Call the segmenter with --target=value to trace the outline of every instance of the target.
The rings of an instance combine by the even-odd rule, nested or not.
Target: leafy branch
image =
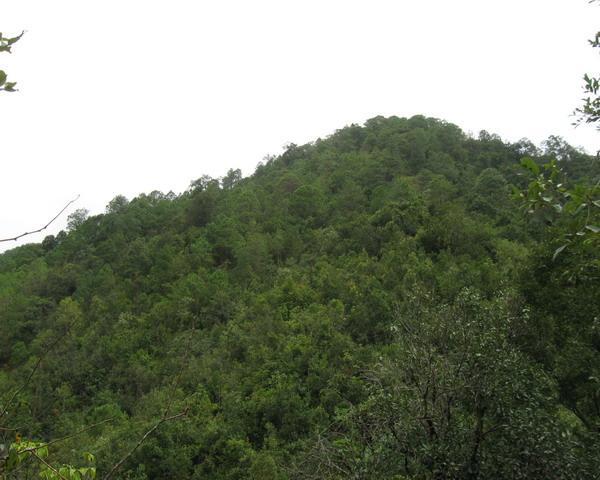
[[[580,261],[576,268],[580,272],[594,266],[599,267],[596,247],[600,244],[600,179],[594,184],[580,184],[568,187],[564,173],[555,160],[550,161],[540,167],[532,158],[525,157],[521,160],[521,164],[529,173],[531,179],[525,191],[516,191],[524,209],[529,216],[541,218],[546,224],[558,228],[560,244],[555,250],[553,256],[553,261],[567,249],[579,251],[577,257]],[[575,272],[571,271],[569,275],[573,276]]]
[[[49,450],[47,444],[29,441],[18,441],[10,445],[9,455],[6,460],[6,472],[13,472],[19,467],[25,463],[28,459],[32,459],[40,464],[39,476],[43,479],[50,480],[93,480],[96,476],[96,469],[94,466],[80,467],[74,467],[70,465],[53,466],[47,459],[49,455]],[[83,456],[88,463],[94,462],[94,456],[89,453],[84,453]]]
[[[24,35],[24,30],[20,35],[11,38],[5,37],[0,32],[0,52],[6,52],[11,53],[12,45],[18,41]],[[16,82],[11,82],[7,81],[8,78],[6,72],[0,69],[0,91],[14,92],[15,90]]]

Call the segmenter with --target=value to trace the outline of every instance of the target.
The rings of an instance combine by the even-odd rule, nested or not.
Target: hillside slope
[[[419,116],[408,119],[378,117],[303,146],[290,145],[283,155],[268,160],[246,179],[234,170],[221,180],[202,177],[180,196],[155,192],[132,199],[114,198],[105,214],[88,218],[69,231],[0,255],[0,397],[3,404],[24,384],[1,423],[0,444],[9,445],[16,429],[25,437],[47,440],[62,437],[107,418],[112,420],[52,446],[52,461],[73,462],[74,451],[94,452],[100,474],[107,472],[162,418],[184,412],[180,418],[162,423],[127,459],[117,475],[123,478],[283,479],[288,478],[593,478],[598,470],[599,390],[589,380],[599,368],[600,340],[591,319],[600,315],[600,297],[596,286],[563,282],[544,221],[526,222],[518,204],[510,198],[511,187],[526,187],[519,160],[527,154],[541,164],[556,156],[571,179],[585,181],[595,175],[593,159],[553,137],[542,151],[526,141],[510,145],[485,132],[472,139],[453,124]],[[25,379],[40,357],[42,361],[29,382]]]

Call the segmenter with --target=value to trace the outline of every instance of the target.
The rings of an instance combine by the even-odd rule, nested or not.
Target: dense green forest
[[[302,146],[290,145],[281,156],[266,159],[249,178],[234,169],[221,179],[202,176],[180,195],[155,192],[129,200],[119,195],[108,204],[105,214],[87,217],[80,211],[70,216],[68,231],[0,254],[0,478],[36,478],[43,465],[96,466],[98,478],[305,479],[600,479],[600,266],[596,223],[600,202],[586,200],[600,174],[598,161],[553,136],[539,148],[526,140],[512,144],[484,131],[476,139],[445,121],[417,116],[411,118],[377,117]],[[39,459],[26,453],[16,460],[9,453],[21,440],[40,446]]]

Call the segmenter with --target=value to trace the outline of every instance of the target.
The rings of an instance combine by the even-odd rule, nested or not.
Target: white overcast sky
[[[11,55],[0,54],[0,65],[19,86],[20,92],[0,95],[1,129],[0,239],[43,225],[72,197],[82,194],[76,205],[100,214],[115,194],[134,195],[155,190],[180,192],[202,174],[220,177],[230,168],[240,168],[248,176],[266,154],[278,154],[287,142],[302,144],[330,134],[337,129],[379,115],[411,116],[417,113],[445,119],[472,133],[484,129],[512,142],[526,136],[537,144],[553,133],[563,136],[569,143],[595,152],[600,136],[591,127],[572,128],[571,112],[581,102],[583,72],[597,72],[598,54],[586,43],[600,27],[600,8],[582,0],[339,0],[301,1],[83,0],[2,0],[0,30],[8,36],[27,30]],[[38,241],[64,226],[65,216],[48,231],[27,241]],[[16,245],[3,243],[0,250]]]

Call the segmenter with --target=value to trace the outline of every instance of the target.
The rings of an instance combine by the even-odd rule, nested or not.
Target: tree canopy
[[[99,216],[77,211],[65,232],[0,254],[0,473],[11,479],[40,474],[40,461],[27,452],[34,452],[66,478],[66,465],[80,465],[71,474],[126,478],[302,479],[383,478],[424,479],[486,478],[593,479],[599,470],[600,294],[591,273],[567,275],[581,258],[578,246],[556,253],[566,231],[555,204],[569,212],[574,197],[536,198],[546,206],[530,214],[509,198],[511,190],[526,196],[533,180],[518,162],[526,154],[525,166],[542,176],[545,165],[554,165],[567,175],[561,182],[570,193],[589,184],[599,166],[592,157],[555,138],[539,149],[526,140],[512,144],[484,131],[475,139],[448,122],[416,115],[412,118],[376,117],[305,145],[290,145],[282,155],[266,159],[249,178],[232,169],[222,180],[202,176],[181,194],[153,192],[130,199],[118,195]],[[539,180],[557,182],[550,173]]]

